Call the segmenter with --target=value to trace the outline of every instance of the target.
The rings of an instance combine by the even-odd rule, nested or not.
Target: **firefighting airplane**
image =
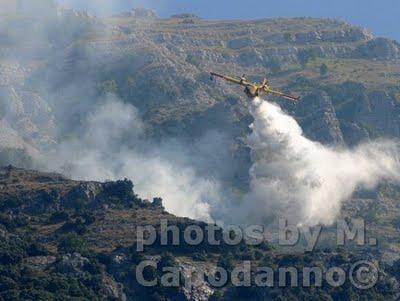
[[[300,99],[300,97],[296,97],[277,91],[273,90],[269,85],[267,78],[260,84],[253,83],[248,81],[244,75],[239,78],[235,78],[219,74],[214,72],[210,72],[211,78],[218,77],[223,79],[229,82],[244,86],[245,90],[244,91],[249,98],[253,98],[257,97],[262,93],[270,94],[274,95],[279,96],[292,101],[296,104]]]

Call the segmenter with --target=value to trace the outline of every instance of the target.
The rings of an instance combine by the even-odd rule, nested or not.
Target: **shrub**
[[[271,72],[273,74],[279,73],[282,69],[282,64],[279,58],[275,57],[274,57],[267,61],[266,66]]]
[[[310,60],[315,60],[316,57],[314,52],[311,50],[303,49],[298,52],[298,60],[300,64],[303,68],[305,68],[307,64],[308,64]]]
[[[194,55],[192,54],[188,54],[186,58],[186,62],[197,67],[200,65],[200,59]]]
[[[48,220],[49,223],[51,224],[55,224],[69,220],[69,214],[67,212],[63,211],[61,212],[56,212],[51,215]]]
[[[63,236],[59,244],[58,245],[58,251],[65,254],[68,253],[72,253],[76,252],[80,253],[84,253],[87,251],[87,247],[85,242],[83,238],[73,232],[72,232]]]
[[[322,64],[320,67],[320,76],[323,77],[327,75],[328,73],[328,66],[326,64]]]
[[[199,252],[193,253],[192,258],[193,260],[198,261],[207,261],[207,255],[204,251],[200,253],[197,253]]]

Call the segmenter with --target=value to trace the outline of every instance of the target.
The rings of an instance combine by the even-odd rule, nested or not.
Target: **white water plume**
[[[251,181],[251,189],[240,209],[242,217],[248,222],[269,222],[279,217],[288,219],[291,224],[315,225],[319,223],[331,224],[337,216],[344,201],[350,198],[357,189],[373,189],[382,181],[386,180],[399,182],[400,178],[400,170],[398,144],[392,141],[377,141],[365,143],[351,149],[329,147],[310,140],[304,136],[302,130],[295,119],[286,113],[277,105],[256,97],[252,102],[250,109],[255,120],[251,127],[253,132],[248,138],[248,142],[251,149],[253,166],[250,171]]]

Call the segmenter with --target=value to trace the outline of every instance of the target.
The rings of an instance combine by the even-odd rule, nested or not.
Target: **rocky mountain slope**
[[[298,120],[308,137],[326,144],[351,146],[372,138],[400,138],[399,108],[400,48],[398,42],[376,37],[366,30],[341,21],[309,18],[269,19],[250,21],[212,21],[185,14],[163,19],[148,11],[137,10],[110,18],[96,18],[80,12],[61,10],[41,16],[25,14],[0,16],[0,163],[4,165],[11,163],[21,166],[34,166],[36,156],[79,134],[83,121],[104,98],[110,95],[136,107],[145,126],[147,138],[158,141],[167,137],[194,141],[209,131],[221,131],[228,136],[222,147],[230,150],[233,172],[223,179],[240,192],[245,189],[250,163],[249,151],[244,140],[252,121],[247,108],[248,102],[240,88],[221,82],[210,82],[208,72],[212,70],[233,75],[247,74],[255,82],[267,75],[274,87],[302,96],[302,102],[296,106],[274,98]],[[128,181],[102,183],[73,181],[57,175],[10,168],[1,170],[0,194],[2,234],[1,260],[3,264],[1,294],[5,300],[16,298],[17,290],[21,299],[55,298],[55,291],[49,291],[49,287],[61,289],[60,301],[70,298],[142,300],[149,291],[139,289],[131,280],[132,268],[138,260],[132,249],[135,242],[135,227],[165,217],[179,224],[198,223],[165,213],[158,199],[152,203],[142,200],[132,192],[132,183]],[[384,183],[377,191],[372,193],[359,192],[343,207],[343,216],[365,217],[373,234],[381,238],[380,250],[374,259],[392,263],[400,254],[398,241],[400,208],[398,188]],[[209,250],[208,246],[198,252],[164,249],[149,250],[144,256],[158,256],[171,262],[170,251],[174,256],[174,263],[182,268],[197,265],[209,270],[204,262],[218,263],[221,257],[256,259],[260,262],[278,264],[283,260],[310,261],[309,255],[289,259],[266,246],[262,248]],[[227,298],[254,294],[268,298],[277,297],[282,291],[237,291],[229,287],[215,293],[214,300],[223,295]],[[347,265],[352,256],[343,250],[319,251],[310,256],[324,263],[339,258]],[[184,290],[165,291],[160,288],[153,295],[154,300],[190,298]],[[319,292],[327,300],[345,295],[354,297],[354,291],[325,291]],[[194,300],[205,300],[215,292],[204,283],[202,296]],[[389,290],[378,286],[372,298],[382,298]],[[32,292],[32,279],[40,279],[40,290]],[[287,298],[294,298],[296,292],[283,290]]]
[[[105,94],[112,93],[125,102],[135,105],[147,126],[148,135],[160,139],[167,137],[183,137],[194,139],[211,130],[221,131],[230,136],[231,142],[227,147],[234,150],[236,177],[243,181],[248,171],[248,152],[242,142],[251,121],[247,108],[247,101],[239,88],[222,82],[210,82],[208,72],[212,70],[234,75],[245,74],[257,81],[267,75],[274,87],[303,96],[303,101],[297,106],[275,99],[295,116],[309,137],[327,144],[352,145],[369,138],[384,137],[398,137],[400,132],[399,122],[398,87],[400,72],[398,43],[384,38],[376,38],[365,29],[340,21],[308,18],[282,19],[268,19],[252,21],[207,21],[187,13],[162,20],[149,11],[136,10],[113,18],[100,19],[78,12],[62,10],[45,18],[28,15],[9,16],[0,18],[3,30],[0,34],[0,96],[2,108],[3,149],[24,148],[30,157],[42,149],[49,149],[66,137],[71,136]],[[24,164],[26,155],[12,163]],[[15,158],[5,155],[4,164]]]
[[[357,296],[358,300],[368,300],[394,299],[396,295],[398,268],[385,266],[376,252],[360,253],[349,253],[343,249],[318,248],[310,253],[286,254],[266,241],[254,246],[243,243],[234,246],[223,243],[216,245],[206,240],[195,247],[182,241],[186,227],[196,225],[207,233],[207,224],[171,215],[162,208],[162,199],[155,199],[151,202],[139,198],[132,190],[133,184],[127,180],[105,183],[72,181],[58,174],[24,170],[9,166],[0,169],[0,300],[196,300],[262,300],[269,299],[302,300],[317,296],[325,300],[349,300],[350,296]],[[275,268],[287,266],[328,268],[332,266],[339,266],[346,270],[359,258],[368,259],[380,264],[380,284],[369,290],[357,290],[350,285],[337,288],[325,284],[321,287],[312,288],[280,287],[277,282],[273,287],[235,287],[229,284],[222,287],[213,286],[207,277],[190,288],[182,281],[178,287],[146,287],[139,285],[135,270],[142,261],[149,260],[158,263],[158,267],[147,272],[147,278],[160,280],[163,275],[162,267],[177,267],[185,280],[203,273],[209,277],[213,276],[217,265],[230,271],[245,260],[252,262],[253,267],[264,266]],[[162,221],[167,221],[169,226],[177,226],[180,230],[180,244],[161,244],[159,235],[155,243],[145,248],[143,253],[138,248],[138,226],[154,226],[160,234]],[[222,230],[218,227],[214,237],[221,242]]]
[[[340,21],[307,18],[287,19],[269,19],[253,21],[206,21],[191,15],[180,15],[161,20],[149,12],[137,11],[108,19],[99,19],[64,10],[60,17],[48,18],[45,23],[34,18],[20,17],[29,24],[44,28],[36,30],[32,35],[41,35],[35,41],[21,40],[19,31],[3,33],[2,54],[0,73],[1,97],[13,130],[17,131],[22,139],[33,146],[51,143],[55,140],[54,127],[62,123],[62,118],[79,118],[83,113],[78,99],[87,98],[96,99],[99,93],[112,92],[138,108],[155,135],[189,136],[198,135],[212,128],[222,129],[237,137],[242,136],[248,125],[246,102],[238,88],[221,82],[213,83],[209,81],[207,73],[210,69],[235,75],[247,74],[252,79],[259,80],[267,74],[274,86],[304,96],[304,101],[297,107],[284,105],[297,116],[309,137],[325,142],[353,144],[370,137],[399,135],[398,115],[399,47],[397,42],[382,38],[376,38],[366,30]],[[2,20],[4,29],[22,20],[10,18]],[[18,52],[28,51],[30,55],[20,62]],[[326,74],[320,75],[320,67],[323,63],[328,68]],[[34,107],[26,107],[26,100],[34,100]],[[59,36],[63,26],[67,28],[67,34]],[[67,103],[71,112],[62,110]],[[45,102],[50,103],[52,114]]]

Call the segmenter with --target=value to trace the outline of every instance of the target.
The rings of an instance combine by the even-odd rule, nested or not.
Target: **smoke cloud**
[[[337,216],[344,201],[350,198],[356,189],[373,189],[383,180],[399,182],[400,178],[399,148],[397,143],[390,141],[376,141],[360,145],[353,149],[339,149],[326,146],[308,139],[304,136],[302,130],[294,118],[284,113],[278,105],[257,98],[252,101],[250,109],[255,120],[251,127],[253,132],[248,138],[253,164],[250,171],[251,181],[251,188],[240,209],[241,217],[248,222],[270,222],[278,217],[287,218],[291,223],[312,226],[320,223],[331,224]]]
[[[135,190],[141,197],[149,199],[159,196],[163,198],[166,210],[177,215],[210,221],[210,204],[216,202],[220,195],[218,183],[214,180],[201,177],[192,165],[188,163],[189,159],[194,160],[185,153],[178,141],[174,141],[174,148],[166,143],[158,144],[147,139],[144,134],[144,125],[135,107],[129,104],[124,104],[115,97],[110,95],[105,101],[89,114],[81,129],[80,136],[62,141],[57,148],[43,158],[42,164],[49,169],[57,170],[75,179],[104,181],[120,179],[125,177],[130,179],[134,182]]]
[[[249,191],[242,197],[231,193],[223,179],[234,173],[234,163],[229,148],[233,140],[229,133],[211,131],[194,141],[179,138],[156,141],[146,136],[146,125],[135,107],[111,95],[103,99],[97,94],[98,74],[102,69],[105,74],[113,60],[104,60],[112,45],[92,43],[85,36],[96,36],[101,40],[108,38],[113,29],[95,19],[68,12],[59,18],[54,11],[54,16],[44,19],[34,18],[25,25],[14,28],[12,21],[4,23],[2,34],[10,49],[4,49],[1,55],[7,76],[1,76],[10,82],[10,88],[1,90],[1,104],[8,109],[3,112],[0,126],[2,131],[0,144],[10,148],[30,148],[42,154],[35,163],[36,168],[62,172],[75,179],[94,180],[114,180],[126,177],[132,180],[135,186],[135,192],[144,198],[162,197],[167,210],[174,214],[208,221],[213,220],[240,223],[269,223],[279,216],[290,218],[292,223],[315,225],[319,223],[331,224],[339,212],[342,204],[358,189],[373,189],[380,181],[400,181],[399,155],[397,142],[379,141],[364,144],[352,149],[340,149],[324,146],[305,137],[295,119],[285,113],[276,105],[258,98],[253,100],[250,107],[254,120],[248,142],[251,149],[253,166],[249,172],[251,180]],[[49,62],[32,74],[23,72],[27,62],[47,61],[50,56]],[[141,45],[131,46],[130,53],[139,52]],[[136,32],[141,30],[141,24],[137,24]],[[150,48],[153,42],[148,40]]]

